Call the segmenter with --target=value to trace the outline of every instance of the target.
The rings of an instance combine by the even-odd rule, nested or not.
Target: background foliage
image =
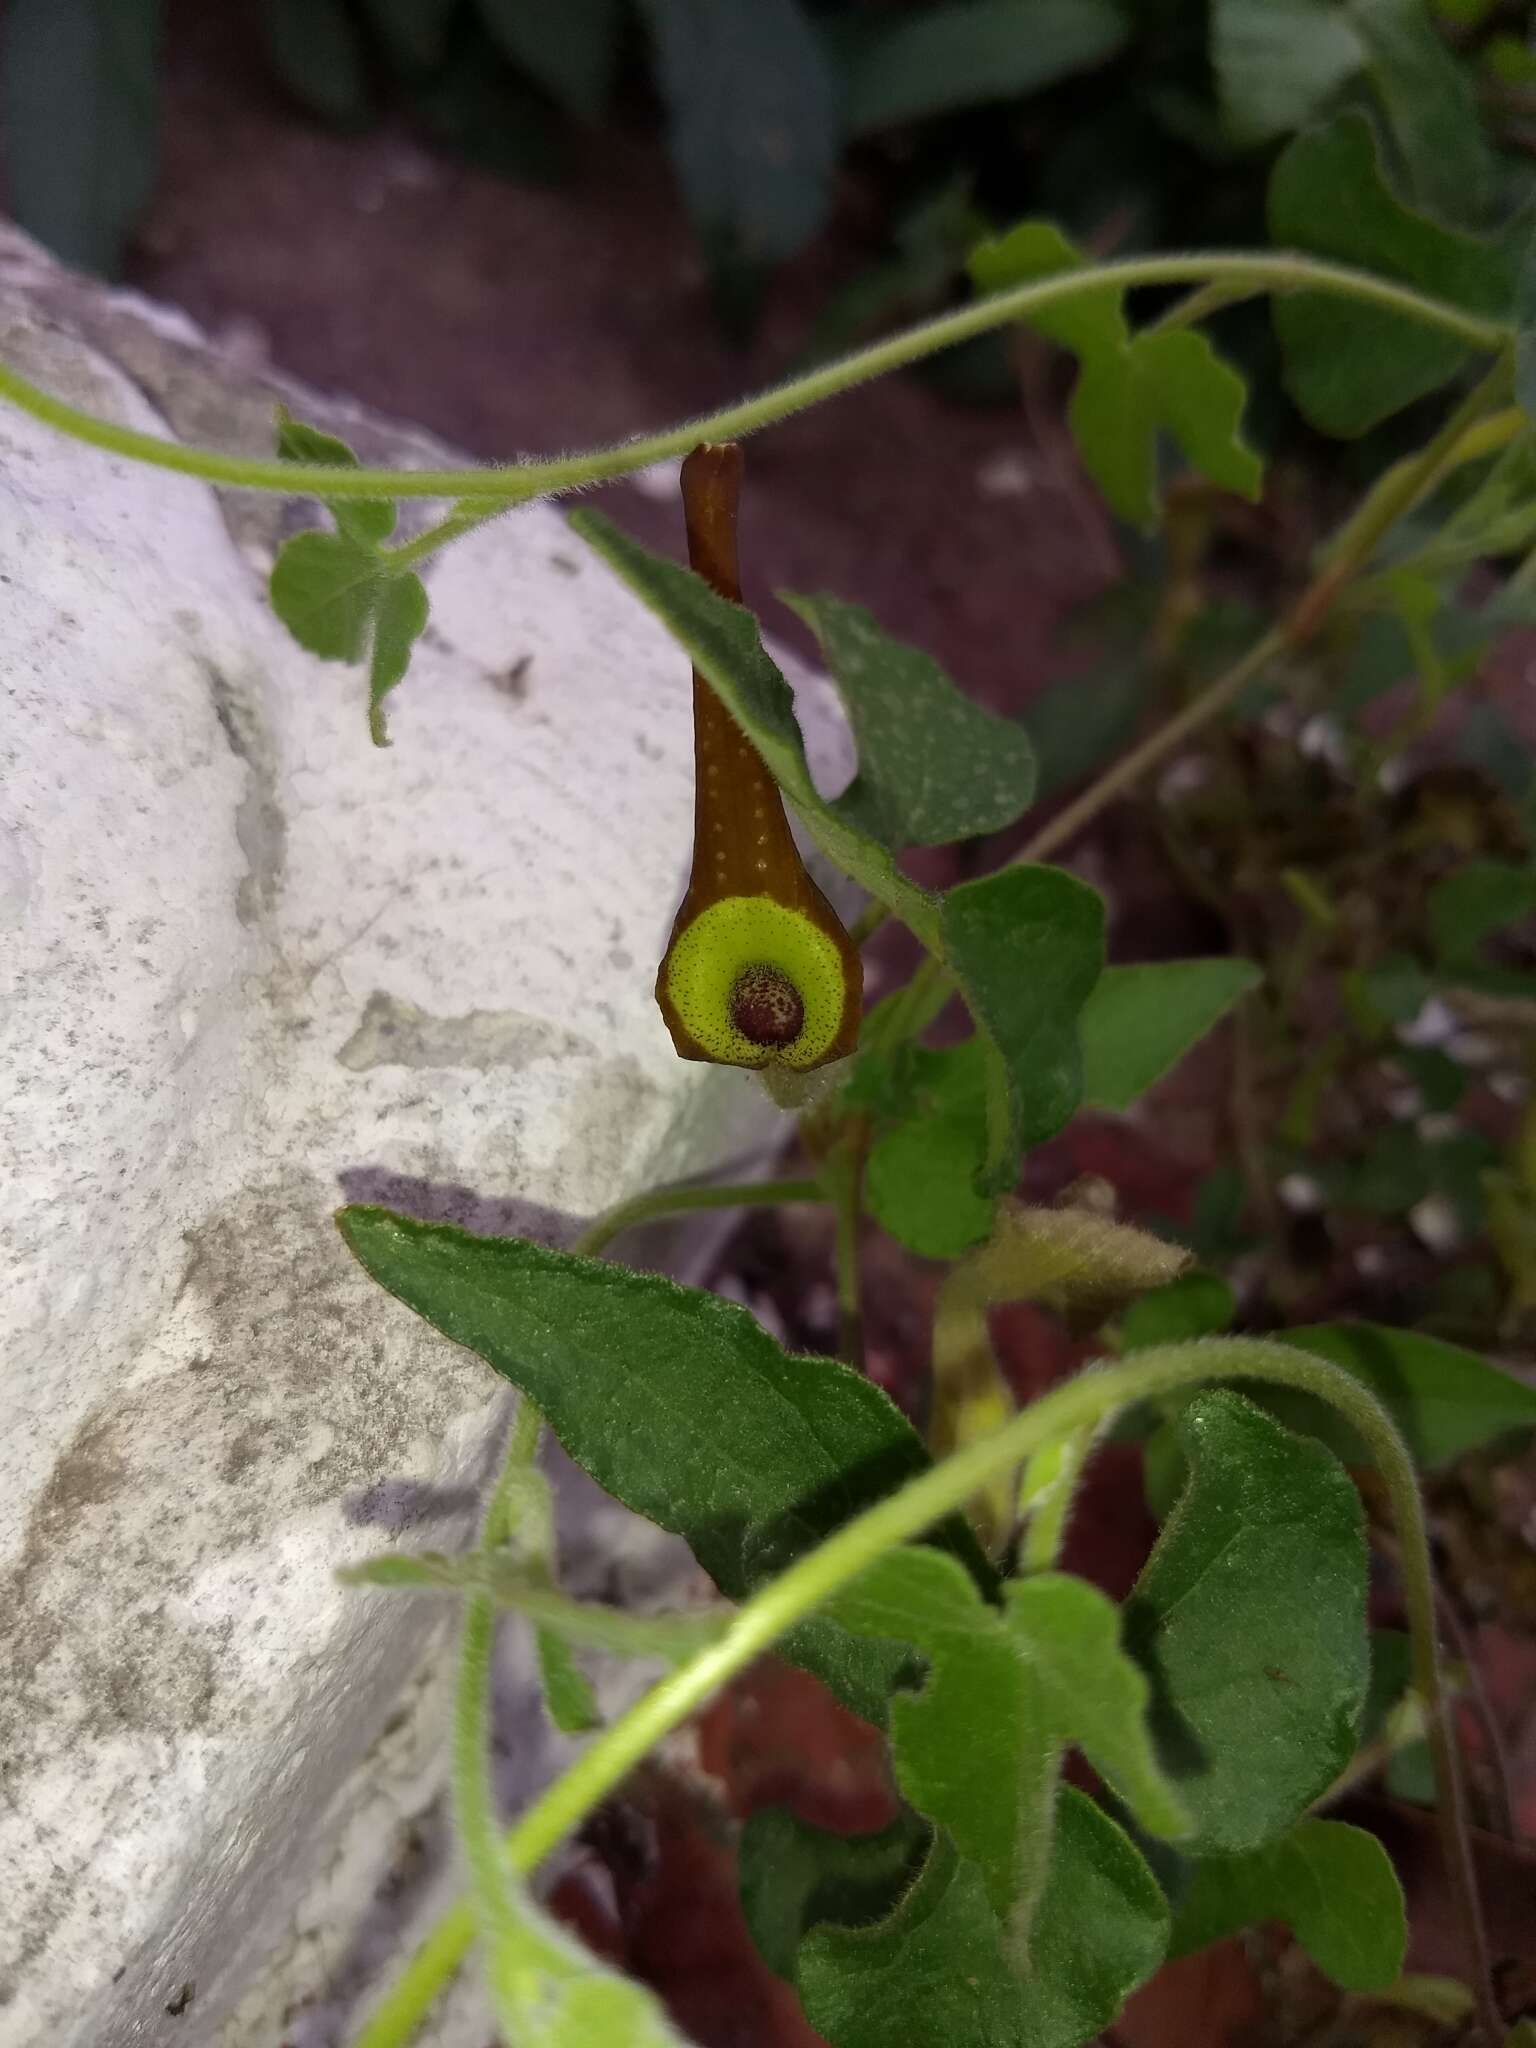
[[[513,177],[558,178],[579,163],[585,137],[599,122],[656,123],[663,130],[683,202],[731,317],[749,318],[767,272],[808,245],[853,186],[874,200],[868,264],[828,307],[814,346],[830,347],[944,298],[981,231],[1034,210],[1118,249],[1254,242],[1263,220],[1265,176],[1276,149],[1313,119],[1352,105],[1379,119],[1405,196],[1450,227],[1481,228],[1530,188],[1536,61],[1524,39],[1524,9],[1478,0],[1213,0],[1209,11],[1167,0],[329,0],[254,0],[272,78],[317,120],[356,129],[398,110],[443,146]],[[111,272],[155,179],[156,73],[167,31],[164,0],[11,0],[0,33],[6,174],[17,217],[67,260]],[[978,350],[964,378],[976,391],[998,388],[1003,366],[997,347]]]

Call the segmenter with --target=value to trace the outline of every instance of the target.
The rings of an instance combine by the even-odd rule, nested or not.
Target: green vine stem
[[[409,570],[454,541],[500,515],[508,507],[503,503],[469,499],[457,506],[443,519],[427,528],[408,541],[382,550],[383,560],[394,574]]]
[[[1514,366],[1510,353],[1504,351],[1416,455],[1392,466],[1366,496],[1323,553],[1323,571],[1290,617],[1293,640],[1308,640],[1341,586],[1362,570],[1395,523],[1419,505],[1454,469],[1479,452],[1485,439],[1497,446],[1518,431],[1505,413],[1498,422],[1488,418],[1504,406],[1513,388]]]
[[[107,452],[222,486],[328,498],[463,498],[480,501],[453,514],[476,524],[492,502],[505,509],[537,497],[608,480],[687,453],[700,442],[735,440],[872,379],[1088,291],[1165,284],[1220,284],[1232,290],[1286,292],[1308,290],[1348,297],[1438,329],[1477,351],[1505,351],[1513,330],[1373,273],[1291,252],[1199,253],[1128,258],[1056,273],[961,306],[708,416],[612,447],[552,459],[450,469],[350,468],[244,457],[174,442],[94,416],[40,389],[7,365],[0,364],[0,396],[47,425]]]
[[[467,1867],[477,1934],[492,1955],[507,1936],[511,1910],[501,1842],[495,1816],[490,1767],[490,1681],[496,1617],[494,1601],[477,1594],[465,1602],[454,1716],[452,1752],[452,1801],[456,1830]],[[499,2022],[504,2030],[508,2019],[494,1995],[495,1968],[488,1970]]]
[[[542,1427],[542,1417],[533,1403],[524,1398],[519,1400],[496,1489],[487,1508],[482,1533],[482,1549],[493,1550],[514,1539],[528,1476],[535,1466]]]
[[[1402,1551],[1404,1600],[1411,1632],[1414,1683],[1424,1707],[1436,1778],[1443,1846],[1466,1945],[1466,1968],[1490,2048],[1501,2038],[1467,1832],[1460,1775],[1441,1677],[1432,1570],[1421,1498],[1411,1458],[1393,1422],[1371,1394],[1341,1369],[1274,1341],[1219,1338],[1147,1349],[1124,1361],[1096,1365],[1045,1396],[990,1437],[964,1448],[847,1524],[743,1605],[721,1638],[664,1679],[592,1743],[512,1828],[503,1850],[515,1871],[526,1875],[666,1736],[695,1713],[716,1691],[886,1552],[916,1538],[996,1478],[1062,1436],[1097,1427],[1132,1401],[1155,1400],[1207,1382],[1247,1380],[1288,1386],[1323,1400],[1341,1413],[1363,1439],[1383,1479]],[[358,2037],[356,2048],[404,2048],[461,1962],[476,1933],[473,1911],[461,1901],[432,1929]]]
[[[1197,325],[1213,314],[1254,296],[1258,288],[1242,279],[1218,279],[1197,287],[1170,307],[1151,324],[1153,331],[1165,332]]]
[[[1499,453],[1532,428],[1530,419],[1519,405],[1506,406],[1465,426],[1458,439],[1446,446],[1444,461],[1428,482],[1430,489],[1439,485],[1454,469]],[[1350,547],[1357,526],[1372,517],[1379,498],[1420,461],[1418,455],[1402,458],[1383,473],[1348,519],[1338,528],[1325,553],[1325,560]],[[1394,567],[1417,565],[1418,553],[1399,558]],[[1418,503],[1427,494],[1421,477],[1415,498]]]
[[[452,1800],[456,1827],[469,1875],[477,1931],[492,1959],[515,1934],[516,1913],[496,1819],[490,1764],[490,1727],[491,1669],[497,1618],[496,1602],[487,1593],[474,1593],[464,1604],[452,1747]],[[512,1536],[518,1493],[537,1456],[543,1421],[533,1403],[519,1402],[502,1474],[485,1516],[481,1545],[492,1552]],[[512,2016],[503,2010],[498,1988],[499,1973],[494,1964],[487,1972],[500,2023],[505,2027]]]
[[[595,1257],[626,1230],[680,1213],[743,1207],[829,1201],[832,1197],[820,1181],[809,1179],[784,1180],[711,1185],[673,1183],[660,1186],[616,1205],[598,1215],[576,1239],[571,1249],[576,1255]]]
[[[431,1589],[488,1596],[499,1609],[512,1611],[573,1646],[604,1651],[624,1657],[660,1658],[672,1664],[682,1661],[725,1632],[733,1611],[723,1605],[658,1615],[636,1614],[596,1601],[577,1600],[531,1580],[526,1567],[479,1551],[453,1556],[393,1554],[337,1572],[339,1582],[415,1594]]]

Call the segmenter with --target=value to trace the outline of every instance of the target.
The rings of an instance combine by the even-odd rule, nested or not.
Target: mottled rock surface
[[[311,513],[274,498],[236,497],[99,454],[0,408],[0,1308],[4,1423],[0,1454],[0,2041],[3,2045],[330,2041],[363,1995],[402,1858],[437,1783],[441,1605],[343,1592],[333,1570],[393,1539],[448,1548],[470,1527],[500,1383],[374,1290],[343,1252],[329,1214],[347,1196],[560,1241],[588,1214],[657,1180],[749,1157],[772,1124],[765,1102],[743,1078],[677,1062],[649,993],[674,905],[691,822],[687,681],[676,651],[546,507],[526,509],[431,565],[432,626],[392,710],[393,748],[368,746],[360,676],[302,654],[264,603],[273,545]],[[426,438],[250,376],[171,316],[66,277],[15,236],[0,240],[0,356],[75,403],[152,431],[264,450],[275,394],[379,459],[443,460]],[[586,1495],[571,1536],[577,1575],[627,1549],[621,1518]],[[684,1569],[642,1530],[632,1567],[648,1585]],[[548,1745],[530,1722],[519,1771],[544,1769]]]

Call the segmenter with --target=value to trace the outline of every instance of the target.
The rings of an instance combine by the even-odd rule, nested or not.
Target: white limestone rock
[[[650,980],[678,890],[692,814],[687,686],[679,654],[548,508],[530,508],[459,545],[430,568],[433,624],[391,709],[392,749],[367,744],[360,677],[302,654],[266,608],[264,574],[290,505],[232,497],[80,447],[0,407],[0,1331],[4,1360],[0,1492],[0,2044],[273,2043],[295,2004],[294,2040],[332,2039],[302,2014],[356,2002],[330,1984],[392,1853],[391,1830],[427,1796],[439,1726],[433,1664],[444,1607],[339,1590],[332,1573],[396,1535],[449,1548],[468,1528],[499,1382],[376,1290],[346,1256],[329,1216],[349,1196],[557,1240],[611,1200],[760,1147],[773,1115],[746,1079],[676,1061],[651,999]],[[262,448],[274,394],[169,319],[54,271],[14,236],[0,241],[0,355],[55,392],[135,426]],[[427,440],[301,395],[297,409],[388,459],[442,459]],[[616,1541],[613,1518],[587,1530],[589,1552]]]

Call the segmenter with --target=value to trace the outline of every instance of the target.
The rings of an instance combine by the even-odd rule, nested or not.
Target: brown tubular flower
[[[793,840],[778,787],[754,747],[697,668],[693,672],[696,784],[694,854],[689,883],[658,971],[656,999],[680,1057],[758,1069],[775,1066],[806,1073],[854,1051],[861,1014],[862,969],[856,948],[828,900],[810,877]],[[682,464],[681,481],[691,566],[722,596],[740,603],[736,529],[743,461],[739,444],[701,445]]]

